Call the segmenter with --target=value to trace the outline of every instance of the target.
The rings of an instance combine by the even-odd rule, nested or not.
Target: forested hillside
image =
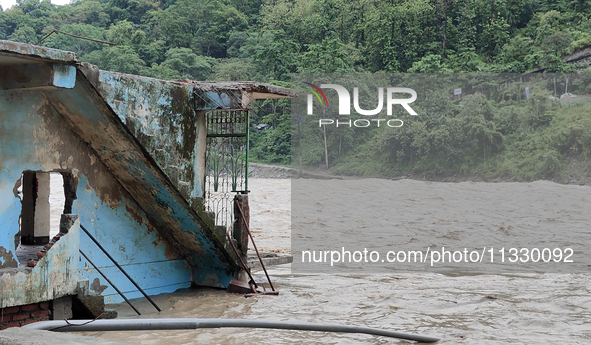
[[[161,2],[149,0],[80,0],[65,6],[55,6],[46,0],[19,0],[17,5],[0,14],[0,38],[29,43],[35,43],[52,29],[117,43],[115,47],[59,35],[48,38],[42,45],[76,52],[81,60],[98,64],[101,68],[129,73],[137,73],[159,78],[288,80],[290,72],[378,71],[395,72],[495,71],[522,72],[543,68],[559,71],[569,69],[559,57],[591,43],[590,1],[580,0],[390,0],[169,0]]]
[[[584,71],[588,66],[587,62],[568,64],[561,58],[591,44],[591,2],[582,0],[254,0],[80,0],[65,6],[54,6],[47,0],[18,0],[18,5],[0,13],[0,38],[34,44],[54,29],[77,35],[113,42],[116,46],[78,39],[61,34],[52,34],[41,45],[76,52],[80,60],[95,64],[104,69],[165,79],[224,80],[253,80],[289,86],[290,73],[299,72],[507,72],[520,73],[543,69],[549,72],[567,72]],[[252,151],[254,159],[271,163],[287,163],[290,159],[290,124],[289,100],[274,100],[263,103],[253,111],[252,123],[269,123],[272,129],[253,134]],[[391,164],[406,164],[391,171],[374,169],[377,174],[396,174],[412,171],[423,173],[473,173],[483,170],[477,160],[470,164],[436,169],[417,158],[415,152],[412,161],[396,160]],[[510,130],[499,131],[501,144],[489,155],[502,157],[511,145],[505,138],[527,124],[527,120],[518,118]],[[576,156],[577,161],[586,160],[587,152],[556,152],[554,165]],[[340,152],[330,159],[336,164],[344,164],[359,153],[359,149]],[[425,126],[427,136],[420,139],[436,147],[431,128]],[[545,177],[548,173],[532,172],[522,178]],[[548,122],[527,131],[547,130]],[[555,114],[562,113],[558,105],[548,106]],[[393,141],[405,132],[400,131],[387,139]],[[310,164],[322,164],[322,159],[309,159]],[[385,151],[382,158],[392,155]],[[405,138],[412,145],[414,139]]]

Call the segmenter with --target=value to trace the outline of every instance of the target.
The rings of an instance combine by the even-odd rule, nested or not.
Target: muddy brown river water
[[[240,318],[282,320],[359,325],[430,335],[442,338],[439,344],[591,344],[591,275],[587,272],[564,274],[544,273],[462,275],[458,274],[412,273],[388,274],[293,274],[289,264],[271,268],[270,274],[281,295],[246,298],[219,290],[205,288],[180,291],[174,294],[155,296],[155,300],[163,310],[158,315],[146,301],[139,300],[134,303],[145,313],[141,317],[169,318],[173,317]],[[208,329],[210,330],[135,332],[93,332],[86,335],[136,344],[176,345],[181,344],[392,344],[408,342],[363,335],[271,330],[235,329]],[[290,252],[290,179],[250,179],[251,199],[251,225],[257,237],[257,244],[266,251]],[[553,200],[559,195],[573,207],[571,218],[576,218],[578,227],[586,225],[591,232],[591,187],[558,185],[550,182],[537,182],[533,184],[510,184],[510,188],[543,188]],[[446,183],[440,187],[451,188],[459,199],[463,193],[477,193],[493,195],[503,188],[503,183],[454,184]],[[127,305],[115,305],[121,318],[136,318]],[[408,186],[416,188],[429,182],[412,181]],[[551,201],[539,196],[539,209]],[[256,274],[263,279],[262,272]]]

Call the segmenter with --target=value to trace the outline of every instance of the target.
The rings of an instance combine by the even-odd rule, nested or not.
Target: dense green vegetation
[[[114,46],[53,34],[42,45],[76,52],[80,60],[90,62],[104,69],[165,79],[226,80],[254,80],[289,86],[291,72],[384,72],[388,73],[503,72],[520,73],[543,69],[550,72],[585,73],[589,63],[566,64],[564,56],[591,45],[591,2],[582,0],[177,0],[80,0],[66,6],[54,6],[47,0],[18,0],[18,5],[0,13],[0,38],[33,44],[54,29],[78,35],[118,43]],[[487,114],[485,104],[498,102],[491,93],[468,97],[462,109],[440,104],[438,120],[422,117],[398,130],[347,137],[346,132],[328,130],[329,162],[343,173],[393,175],[413,172],[426,175],[473,174],[525,179],[548,178],[566,174],[564,166],[586,166],[591,128],[582,108],[548,101],[539,89],[538,102],[508,104]],[[252,123],[270,123],[272,129],[252,134],[252,156],[255,160],[283,164],[290,162],[291,123],[289,100],[262,101],[253,112]],[[307,165],[325,165],[323,145],[309,150]],[[373,164],[366,162],[370,150]],[[444,104],[447,96],[437,95]]]
[[[405,85],[415,90],[419,96],[411,107],[420,115],[411,117],[402,107],[394,108],[391,118],[385,115],[348,117],[324,112],[318,102],[314,116],[303,116],[294,126],[292,138],[294,145],[293,157],[297,167],[301,158],[302,166],[320,166],[326,164],[326,156],[335,173],[355,175],[394,176],[408,175],[438,179],[443,177],[518,180],[550,179],[561,181],[588,181],[591,176],[591,97],[559,97],[567,87],[570,94],[591,95],[591,71],[569,74],[537,74],[525,76],[513,74],[401,74],[396,77],[385,75],[383,80],[374,74],[371,81],[360,78],[352,84],[368,86],[359,98],[363,109],[374,109],[377,85],[387,85],[385,80],[397,85]],[[366,119],[397,118],[406,122],[401,128],[389,128],[383,121],[378,129],[375,120],[370,126]],[[319,118],[340,120],[346,124],[349,119],[360,119],[360,127],[345,125],[337,128],[335,124],[319,127]],[[293,105],[300,114],[305,105],[298,99]],[[452,97],[454,89],[462,87],[463,97]],[[526,86],[530,92],[527,98]]]

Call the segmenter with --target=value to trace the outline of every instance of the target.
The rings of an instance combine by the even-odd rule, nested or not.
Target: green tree
[[[302,53],[298,66],[298,72],[319,73],[345,73],[354,71],[355,55],[357,55],[355,50],[345,46],[339,39],[327,39],[318,44],[311,44],[306,47],[306,52]]]
[[[412,67],[407,72],[414,73],[449,73],[453,71],[448,68],[442,60],[444,59],[439,55],[435,55],[431,54],[424,57],[420,60],[413,63]]]
[[[98,51],[94,51],[84,56],[83,60],[97,65],[102,69],[119,72],[133,74],[138,74],[143,70],[145,63],[131,47],[127,46],[114,46]]]
[[[8,38],[9,40],[26,43],[30,43],[33,44],[37,42],[38,40],[37,34],[36,34],[34,29],[28,26],[19,26]]]
[[[161,65],[176,71],[184,78],[200,80],[207,80],[211,72],[214,59],[208,57],[195,55],[189,48],[173,48],[166,52],[166,59]]]
[[[249,59],[230,58],[228,59],[217,59],[212,68],[212,80],[223,81],[234,81],[255,80],[258,76],[255,63]]]
[[[482,93],[464,97],[462,110],[460,116],[463,117],[466,142],[473,150],[474,155],[477,156],[481,153],[484,162],[486,162],[487,157],[498,151],[502,148],[503,138],[502,134],[498,132],[494,120],[494,111],[490,103]]]
[[[167,66],[161,65],[155,63],[149,68],[145,68],[141,70],[140,74],[142,75],[159,79],[168,80],[181,79],[182,75],[177,71]]]

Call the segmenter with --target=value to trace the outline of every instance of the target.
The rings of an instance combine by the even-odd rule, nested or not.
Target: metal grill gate
[[[238,110],[214,110],[206,113],[207,135],[206,172],[205,195],[207,211],[215,213],[216,225],[222,225],[226,227],[233,223],[233,203],[234,195],[238,193],[245,193],[248,189],[248,144],[249,138],[248,111]]]

